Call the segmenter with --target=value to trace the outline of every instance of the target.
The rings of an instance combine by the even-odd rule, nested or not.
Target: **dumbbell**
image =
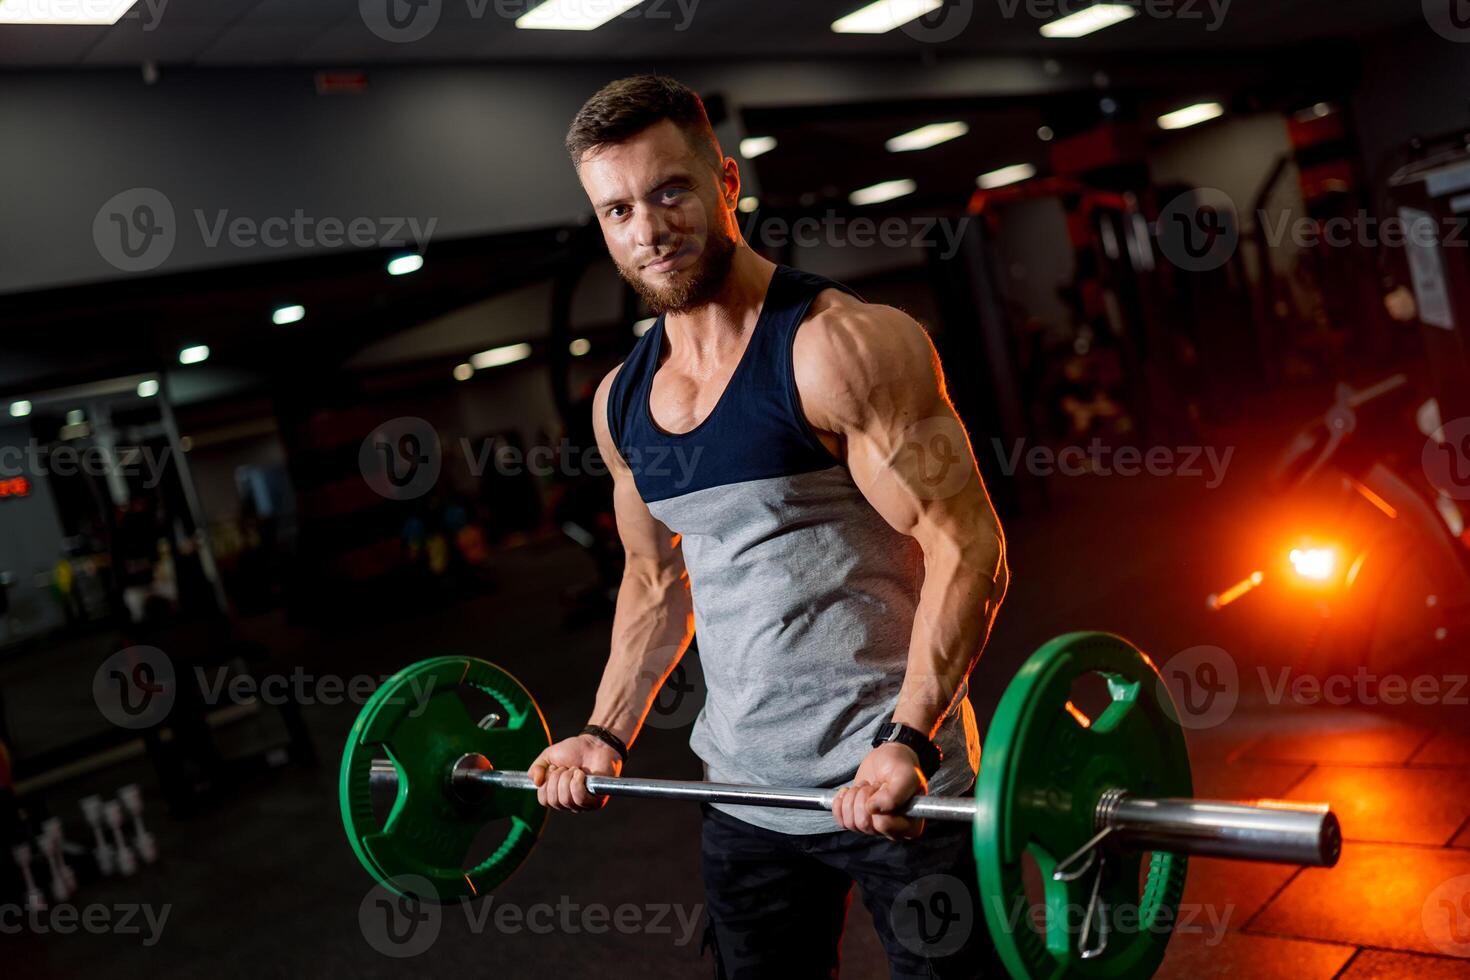
[[[1030,657],[1008,686],[987,733],[974,798],[916,797],[904,809],[910,817],[972,823],[982,906],[998,951],[1015,977],[1109,975],[1110,965],[1134,977],[1156,971],[1171,936],[1190,855],[1323,867],[1335,866],[1343,847],[1339,822],[1326,804],[1195,800],[1184,734],[1166,688],[1149,658],[1120,637],[1104,633],[1072,633],[1051,641]],[[552,742],[544,718],[530,694],[506,671],[474,657],[437,657],[393,675],[362,708],[349,736],[340,771],[341,810],[350,843],[369,875],[393,892],[436,902],[487,895],[526,860],[547,818],[526,768]],[[586,786],[592,794],[828,811],[838,788],[795,788],[590,776]],[[1041,870],[1047,907],[1087,909],[1080,922],[1058,924],[1066,943],[1050,942],[1005,914],[1026,902],[1022,858],[1029,852]],[[1111,701],[1094,719],[1071,702],[1073,681],[1092,672],[1105,677]],[[463,866],[471,843],[488,822],[509,817],[508,835],[490,857],[472,867]],[[463,684],[499,703],[499,724],[487,728],[471,717],[457,691]],[[1094,925],[1104,908],[1138,907],[1140,928],[1120,937]],[[394,799],[386,822],[374,815],[374,793]],[[1145,887],[1140,887],[1143,853],[1151,853]]]

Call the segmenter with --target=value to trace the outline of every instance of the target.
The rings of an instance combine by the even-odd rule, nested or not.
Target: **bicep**
[[[994,520],[969,439],[947,395],[937,354],[923,327],[895,310],[862,322],[827,351],[825,377],[815,400],[826,408],[827,421],[844,440],[849,473],[867,500],[895,529],[920,539],[968,535]]]

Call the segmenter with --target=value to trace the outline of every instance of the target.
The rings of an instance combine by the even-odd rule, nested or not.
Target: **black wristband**
[[[628,747],[619,737],[604,727],[592,724],[588,724],[581,730],[580,734],[590,735],[602,741],[618,753],[622,762],[626,764],[628,757]]]
[[[890,741],[909,747],[918,757],[920,770],[926,779],[932,778],[942,764],[943,753],[939,746],[922,733],[910,726],[889,722],[881,726],[872,743],[873,748]]]

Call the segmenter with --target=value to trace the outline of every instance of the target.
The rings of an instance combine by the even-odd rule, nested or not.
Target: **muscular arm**
[[[910,641],[907,668],[893,720],[934,736],[980,655],[1008,583],[1003,534],[982,481],[967,436],[948,399],[937,355],[925,331],[909,317],[891,308],[859,304],[845,298],[818,312],[797,334],[795,354],[796,381],[806,416],[815,428],[837,435],[852,479],[879,514],[897,530],[916,539],[923,552],[925,575]]]
[[[626,552],[626,565],[616,603],[610,653],[598,691],[590,722],[607,728],[631,746],[664,680],[678,662],[693,635],[692,605],[684,562],[676,537],[652,515],[636,489],[631,471],[620,455],[608,429],[606,405],[615,370],[602,381],[594,400],[594,427],[599,448],[614,481],[614,505],[617,528]]]
[[[661,685],[684,652],[692,635],[692,606],[682,554],[673,534],[652,516],[636,490],[632,474],[611,439],[606,419],[607,399],[616,370],[603,379],[594,399],[594,428],[601,453],[614,481],[614,507],[618,531],[626,551],[626,565],[616,604],[610,654],[602,676],[590,722],[606,728],[631,747]],[[574,812],[599,808],[608,798],[591,796],[586,787],[586,775],[617,775],[621,765],[616,751],[591,735],[578,735],[555,743],[540,754],[529,770],[542,806]]]

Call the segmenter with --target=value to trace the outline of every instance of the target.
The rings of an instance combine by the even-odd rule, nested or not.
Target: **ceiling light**
[[[925,149],[957,138],[966,134],[969,130],[968,124],[960,121],[929,124],[886,140],[885,147],[891,152],[905,152]]]
[[[113,25],[135,4],[136,0],[72,0],[68,2],[46,2],[42,0],[0,0],[0,24],[71,25]]]
[[[422,255],[412,253],[395,257],[388,262],[387,271],[390,275],[397,276],[408,274],[419,270],[423,265],[424,261]]]
[[[274,310],[272,314],[272,322],[277,325],[284,325],[297,322],[303,319],[305,314],[304,306],[292,304],[280,307]]]
[[[976,182],[981,189],[989,190],[998,188],[1030,179],[1036,175],[1036,168],[1028,163],[1008,166],[980,175]]]
[[[741,155],[747,159],[753,159],[777,147],[777,140],[770,136],[755,136],[743,138],[739,145]]]
[[[586,354],[590,351],[591,347],[590,341],[585,338],[576,338],[569,343],[569,350],[572,356],[582,356]]]
[[[1224,108],[1220,103],[1209,102],[1189,106],[1160,116],[1157,121],[1160,128],[1167,130],[1175,130],[1190,127],[1220,117],[1224,112]]]
[[[200,363],[208,359],[210,355],[210,348],[206,345],[194,345],[182,349],[179,353],[179,362],[186,365]]]
[[[1046,38],[1079,38],[1135,17],[1138,12],[1132,5],[1112,3],[1098,3],[1041,26],[1040,33]]]
[[[1054,139],[1055,133],[1051,127],[1044,125],[1037,129],[1037,138],[1044,142],[1048,142]]]
[[[881,34],[885,33],[935,10],[943,6],[943,0],[877,0],[831,23],[831,30],[838,33]]]
[[[461,363],[453,368],[453,377],[458,381],[465,381],[470,379],[473,375],[475,371],[474,367],[469,363]]]
[[[10,404],[9,409],[9,415],[14,418],[21,418],[30,415],[32,410],[32,403],[28,400],[18,400]]]
[[[750,213],[756,211],[759,206],[759,199],[753,196],[741,197],[738,203],[738,208],[741,213]]]
[[[136,390],[138,396],[142,398],[148,398],[157,395],[160,389],[160,385],[158,381],[153,379],[148,379],[139,383]]]
[[[639,4],[643,0],[547,0],[541,4],[521,15],[514,23],[518,29],[587,31],[594,30]]]
[[[856,206],[880,203],[895,199],[913,193],[916,189],[916,182],[910,179],[897,179],[882,182],[853,191],[849,196],[849,202]]]
[[[490,349],[473,355],[470,359],[470,364],[477,370],[506,365],[528,358],[532,351],[531,345],[527,343],[521,343]]]

